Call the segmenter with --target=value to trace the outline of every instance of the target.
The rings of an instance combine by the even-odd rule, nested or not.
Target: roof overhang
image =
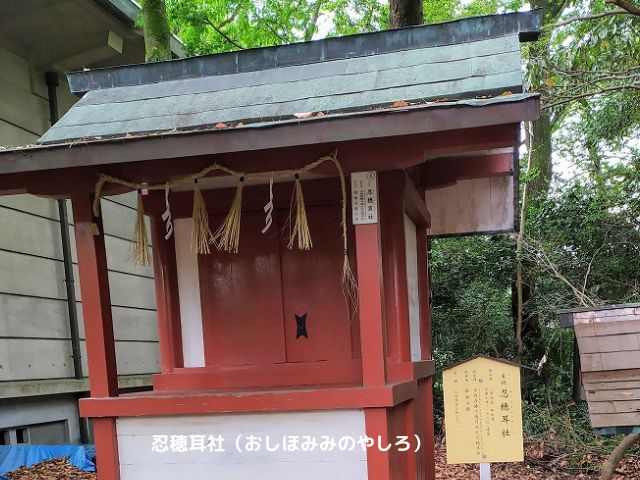
[[[521,122],[534,120],[539,116],[540,102],[538,94],[516,94],[487,99],[479,99],[330,115],[305,119],[288,120],[262,125],[250,125],[239,128],[169,132],[110,139],[93,139],[60,144],[31,146],[12,150],[0,151],[0,175],[25,173],[79,167],[95,167],[119,164],[131,164],[148,161],[177,159],[182,162],[187,157],[208,157],[217,155],[305,146],[324,146],[337,149],[341,143],[355,141],[384,141],[415,135],[506,125],[517,125]],[[422,163],[427,155],[428,145],[418,145],[425,154],[402,164],[403,169]]]
[[[92,68],[138,63],[144,60],[144,42],[142,31],[134,26],[141,9],[140,5],[132,0],[3,0],[0,4],[0,16],[3,20],[0,36],[0,46],[29,61],[37,71],[49,70],[62,72]],[[180,41],[174,36],[171,41],[172,51],[176,57],[184,56],[184,50]]]

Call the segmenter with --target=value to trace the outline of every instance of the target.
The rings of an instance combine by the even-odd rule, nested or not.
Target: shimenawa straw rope
[[[157,190],[174,189],[178,186],[192,183],[214,171],[219,171],[246,179],[284,179],[310,171],[327,162],[332,163],[338,172],[341,185],[342,201],[342,214],[341,225],[344,251],[344,256],[342,278],[342,285],[347,305],[352,309],[352,315],[356,312],[358,307],[357,284],[348,258],[347,215],[347,190],[344,172],[340,163],[337,159],[337,151],[331,155],[322,157],[315,161],[299,169],[274,172],[263,172],[249,173],[239,172],[222,165],[215,163],[194,174],[178,178],[172,181],[156,184],[137,183],[101,173],[95,187],[93,210],[96,217],[100,217],[100,201],[102,190],[105,184],[110,183],[120,185],[135,190],[145,189],[150,191]],[[194,192],[194,215],[198,214],[198,223],[194,220],[194,231],[192,231],[192,240],[198,239],[192,243],[198,245],[197,253],[210,253],[208,246],[215,237],[217,247],[230,251],[237,252],[237,239],[239,239],[239,227],[240,213],[234,210],[241,209],[242,193],[242,181],[236,193],[232,207],[223,225],[214,235],[208,236],[208,215],[202,215],[203,211],[204,200],[196,199],[198,193]],[[304,228],[301,223],[297,233],[299,241],[304,246],[306,240],[300,240],[300,231]],[[302,197],[300,204],[304,210],[304,201]],[[296,225],[298,211],[296,206]],[[196,212],[196,200],[199,205]],[[311,240],[309,235],[308,239],[310,247]],[[206,205],[204,210],[206,214]]]

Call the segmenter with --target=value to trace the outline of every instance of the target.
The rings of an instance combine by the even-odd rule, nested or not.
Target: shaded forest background
[[[560,327],[556,313],[562,308],[640,302],[640,2],[629,0],[424,0],[349,0],[166,0],[166,14],[171,31],[182,39],[190,56],[287,43],[415,24],[440,22],[465,17],[536,8],[543,10],[543,33],[539,41],[524,46],[526,89],[542,93],[543,111],[540,120],[526,125],[522,133],[519,229],[513,234],[436,239],[430,244],[435,358],[439,369],[480,353],[512,359],[532,368],[524,371],[525,427],[529,442],[551,445],[563,452],[562,467],[577,472],[596,468],[594,456],[608,452],[618,439],[607,440],[594,436],[588,424],[585,406],[573,400],[573,332]],[[151,9],[163,8],[161,0],[147,0],[143,3],[145,24],[167,36],[165,20],[155,26]],[[167,54],[154,44],[148,60],[156,60]],[[441,386],[436,382],[439,416],[441,412]]]

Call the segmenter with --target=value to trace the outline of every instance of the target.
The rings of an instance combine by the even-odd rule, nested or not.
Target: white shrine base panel
[[[365,435],[364,411],[360,410],[240,414],[157,417],[125,417],[117,419],[117,427],[121,480],[153,480],[173,478],[231,480],[367,480],[366,452],[357,444],[354,449],[337,447],[324,451],[319,446],[328,436],[337,442],[342,438],[349,437],[357,440]],[[299,437],[298,448],[292,451],[283,451],[283,437]],[[304,452],[300,447],[304,437],[316,438],[318,445]],[[261,448],[256,451],[246,451],[250,436],[261,439]],[[213,436],[214,442],[203,449],[202,436]],[[267,435],[272,450],[279,444],[276,451],[267,451],[266,444]],[[238,436],[243,437],[239,444],[242,451],[238,450],[236,443]],[[217,439],[224,438],[221,452]],[[186,440],[186,446],[180,444]]]

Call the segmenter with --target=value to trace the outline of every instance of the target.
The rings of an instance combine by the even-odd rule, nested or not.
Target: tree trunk
[[[528,182],[529,192],[529,199],[535,202],[538,199],[547,197],[549,190],[552,173],[552,123],[550,111],[543,111],[539,119],[531,123],[529,130],[530,141],[531,169],[537,174]],[[531,9],[541,9],[543,13],[543,28],[555,24],[565,7],[566,0],[530,0]],[[545,33],[531,49],[530,62],[546,61],[550,54],[549,33]],[[532,90],[543,86],[546,80],[545,78],[532,78]]]
[[[552,122],[550,113],[543,111],[539,119],[531,123],[527,129],[529,153],[528,171],[537,173],[525,184],[520,215],[520,227],[516,242],[517,255],[516,280],[515,284],[516,292],[512,293],[512,297],[515,304],[513,309],[516,313],[514,320],[518,351],[521,355],[525,346],[535,357],[540,355],[536,351],[539,347],[538,342],[541,331],[539,327],[539,318],[535,315],[531,315],[525,320],[524,307],[530,299],[530,294],[533,288],[531,279],[527,275],[522,260],[522,242],[524,241],[527,205],[531,202],[536,202],[546,198],[548,194],[553,171],[552,164]],[[543,27],[554,24],[566,5],[566,0],[530,0],[531,9],[543,9]],[[531,49],[530,61],[535,62],[550,55],[548,36],[543,36]],[[546,79],[532,79],[532,90],[536,90]],[[525,283],[529,284],[528,288]]]
[[[390,28],[397,28],[416,25],[420,25],[424,22],[422,2],[421,0],[390,0]]]
[[[530,152],[531,160],[531,167],[536,174],[529,181],[529,199],[533,201],[544,199],[548,196],[552,174],[552,127],[550,114],[544,110],[537,121],[532,122],[530,129],[531,141],[531,148]]]
[[[167,16],[165,0],[143,0],[142,5],[144,38],[145,44],[145,62],[152,62],[162,61],[171,59],[170,35],[170,30]]]
[[[628,434],[612,452],[602,466],[600,480],[611,480],[616,469],[619,463],[625,454],[634,444],[640,440],[640,434]]]

